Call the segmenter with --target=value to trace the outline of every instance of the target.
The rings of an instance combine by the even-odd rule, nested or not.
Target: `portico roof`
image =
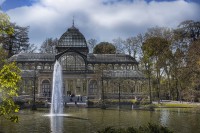
[[[14,55],[8,60],[10,61],[25,62],[32,62],[39,61],[37,62],[43,61],[47,61],[54,62],[55,60],[55,54],[41,53],[21,53]]]
[[[143,73],[141,71],[137,70],[104,70],[103,73],[103,78],[106,79],[116,79],[114,78],[118,79],[122,78],[123,79],[145,79],[145,77]]]

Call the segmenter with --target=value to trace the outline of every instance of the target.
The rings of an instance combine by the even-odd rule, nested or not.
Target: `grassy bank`
[[[182,103],[172,103],[174,102],[170,103],[171,102],[167,103],[163,103],[155,104],[155,107],[162,108],[195,108],[199,106],[199,105],[194,104]]]
[[[139,101],[132,99],[126,99],[120,100],[120,104],[118,99],[107,99],[103,102],[98,100],[91,100],[88,102],[88,106],[91,107],[102,107],[102,104],[104,104],[106,108],[115,108],[119,106],[120,105],[121,109],[132,109],[147,110],[151,110],[151,111],[155,109],[156,108],[200,108],[200,103],[191,103],[187,102],[171,101],[163,102],[163,101],[159,103],[158,102],[154,102],[151,105],[148,99],[140,101]]]

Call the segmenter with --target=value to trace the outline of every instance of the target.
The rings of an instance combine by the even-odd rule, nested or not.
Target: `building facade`
[[[109,98],[115,98],[118,94],[120,90],[122,96],[126,97],[130,97],[142,91],[142,82],[144,78],[143,74],[138,70],[138,62],[132,57],[128,55],[124,54],[93,54],[89,52],[85,38],[81,32],[73,25],[73,26],[66,31],[60,38],[58,43],[56,47],[56,54],[38,53],[20,53],[15,55],[10,58],[10,61],[16,61],[17,65],[22,71],[22,84],[20,88],[19,95],[32,95],[34,90],[37,97],[43,97],[50,98],[51,96],[53,76],[53,67],[56,60],[58,60],[62,66],[63,76],[63,93],[65,96],[74,94],[75,95],[87,96],[88,98],[97,99],[101,98],[103,96]]]

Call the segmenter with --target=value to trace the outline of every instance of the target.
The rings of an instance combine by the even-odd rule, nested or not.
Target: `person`
[[[78,95],[77,101],[79,102],[79,97]]]
[[[80,101],[82,102],[82,97],[81,95]]]
[[[48,105],[48,100],[46,98],[45,102],[45,106],[47,109]]]
[[[72,102],[72,97],[70,97],[70,102]]]

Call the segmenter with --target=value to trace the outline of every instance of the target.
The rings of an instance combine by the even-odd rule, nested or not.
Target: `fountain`
[[[50,114],[44,116],[50,116],[50,120],[51,132],[54,133],[63,133],[63,117],[71,118],[75,119],[82,119],[80,118],[71,116],[68,114],[63,114],[63,90],[62,73],[62,69],[60,64],[57,60],[54,65],[53,79],[52,94],[51,101],[51,105]],[[88,119],[83,119],[86,120]]]
[[[57,60],[54,66],[53,79],[52,97],[51,100],[51,107],[50,114],[53,115],[59,115],[63,114],[63,89],[62,84],[63,86],[62,79],[62,69],[60,64]]]

